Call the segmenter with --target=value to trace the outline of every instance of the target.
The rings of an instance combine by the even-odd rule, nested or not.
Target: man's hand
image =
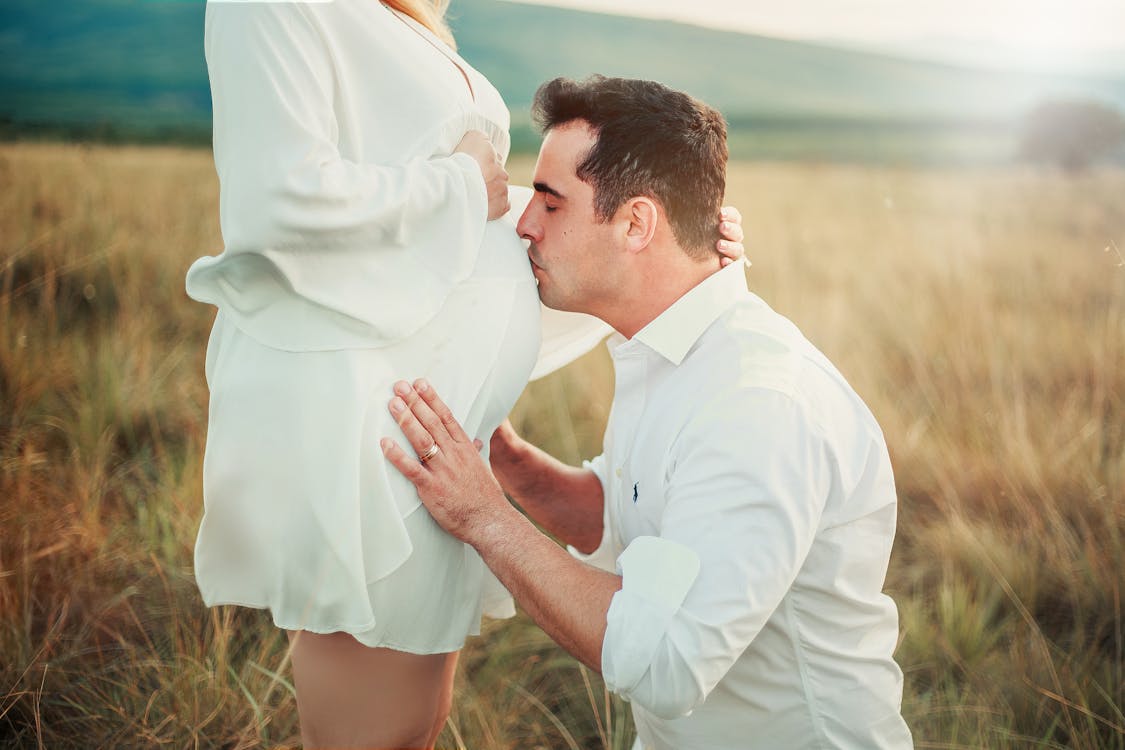
[[[723,207],[720,211],[719,231],[722,238],[716,243],[716,248],[721,255],[721,266],[725,267],[734,261],[744,257],[745,250],[742,243],[745,237],[742,225],[742,216],[736,207]]]
[[[477,448],[430,385],[421,379],[413,385],[399,381],[389,408],[411,444],[413,455],[387,437],[379,442],[386,458],[414,484],[424,505],[440,526],[453,535],[476,548],[485,563],[530,615],[556,642],[589,667],[600,672],[609,605],[622,584],[622,578],[578,562],[511,506],[479,455]],[[597,488],[597,522],[600,528],[600,483],[587,471]]]
[[[492,471],[505,492],[534,520],[557,538],[584,553],[592,553],[599,545],[603,536],[603,490],[600,481],[592,470],[565,465],[519,436],[509,421],[505,420],[493,434],[490,444],[490,459]]]
[[[388,407],[412,446],[413,456],[389,438],[381,439],[380,445],[385,456],[416,488],[423,503],[439,525],[454,536],[470,544],[477,542],[493,522],[508,514],[518,514],[507,501],[499,485],[479,455],[477,447],[433,389],[422,379],[412,386],[404,381],[394,384],[395,395]]]
[[[518,498],[522,493],[522,487],[526,482],[526,477],[521,477],[519,470],[526,465],[524,455],[527,444],[516,432],[510,421],[506,418],[493,434],[490,441],[490,460],[492,471],[502,487],[508,494]]]
[[[500,157],[486,135],[479,131],[468,131],[453,151],[467,154],[475,159],[480,167],[486,185],[488,197],[488,220],[495,220],[511,210],[508,195],[508,184],[509,176],[502,166]]]

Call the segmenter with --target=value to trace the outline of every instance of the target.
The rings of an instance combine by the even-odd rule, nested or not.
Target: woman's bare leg
[[[452,679],[458,652],[429,655],[416,655],[384,648],[372,648],[362,645],[347,633],[318,634],[299,631],[290,633],[291,659],[303,743],[306,749],[323,748],[402,749],[431,748],[443,726],[451,705]]]
[[[443,655],[446,659],[439,695],[438,712],[435,718],[435,722],[428,747],[434,747],[447,721],[452,708],[453,685],[459,656],[459,652],[452,652]]]

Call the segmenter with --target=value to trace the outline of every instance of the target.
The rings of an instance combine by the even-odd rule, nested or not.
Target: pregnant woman
[[[265,609],[288,634],[303,739],[306,747],[432,747],[449,711],[455,659],[467,635],[478,633],[481,615],[511,616],[513,603],[472,549],[440,530],[418,500],[414,487],[380,458],[379,437],[398,432],[385,407],[392,383],[403,376],[426,376],[447,401],[467,432],[485,441],[504,418],[534,371],[561,364],[591,348],[605,329],[589,318],[554,316],[548,339],[541,332],[541,309],[524,247],[515,230],[503,163],[509,150],[509,114],[495,88],[455,53],[440,8],[422,0],[261,3],[209,1],[204,40],[214,107],[214,155],[219,181],[223,254],[197,260],[186,276],[190,297],[219,307],[205,357],[210,399],[204,474],[205,511],[196,545],[196,578],[206,605],[232,604]],[[741,230],[736,219],[719,251],[741,255]]]

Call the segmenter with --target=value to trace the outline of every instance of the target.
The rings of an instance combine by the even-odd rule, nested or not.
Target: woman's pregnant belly
[[[479,309],[492,308],[501,315],[492,318],[494,330],[486,330],[482,327],[474,337],[475,341],[497,337],[492,366],[479,398],[481,439],[485,440],[508,414],[527,383],[539,353],[541,332],[539,297],[524,245],[515,232],[515,218],[511,213],[487,224],[474,273],[461,289],[475,298],[472,304]],[[471,346],[466,356],[473,356]],[[486,344],[482,349],[494,348]]]

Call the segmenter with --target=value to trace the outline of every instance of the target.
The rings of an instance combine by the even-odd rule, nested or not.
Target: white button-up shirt
[[[821,748],[909,748],[913,741],[900,713],[902,673],[892,658],[898,635],[896,606],[882,590],[895,528],[896,494],[886,444],[874,417],[836,369],[788,321],[747,290],[743,264],[732,264],[703,281],[628,341],[616,335],[609,342],[615,364],[616,390],[602,455],[587,464],[599,475],[605,493],[603,542],[592,555],[578,557],[623,575],[623,588],[612,598],[601,665],[607,686],[632,702],[639,748],[667,750],[723,750]]]

